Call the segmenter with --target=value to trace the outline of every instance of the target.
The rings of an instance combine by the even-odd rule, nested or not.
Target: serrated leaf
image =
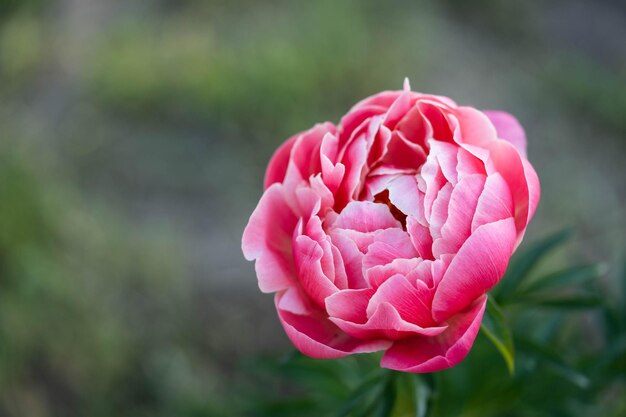
[[[494,345],[500,353],[504,360],[510,374],[513,375],[514,371],[514,347],[513,340],[510,329],[500,308],[493,299],[489,296],[487,303],[481,326],[481,330]]]
[[[514,257],[511,262],[504,277],[493,292],[500,300],[508,298],[520,285],[528,276],[530,272],[540,260],[552,250],[560,245],[570,237],[572,233],[572,229],[565,229],[539,241],[530,246],[522,253]]]
[[[521,293],[526,294],[538,291],[565,287],[574,284],[580,284],[594,280],[600,277],[606,268],[601,264],[585,265],[575,266],[551,273],[527,283],[520,290]]]

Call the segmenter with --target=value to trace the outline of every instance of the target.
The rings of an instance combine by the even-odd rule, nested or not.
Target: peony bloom
[[[539,181],[527,158],[525,134],[517,120],[509,114],[460,106],[446,97],[411,92],[407,80],[403,91],[382,92],[357,103],[337,124],[323,123],[290,138],[274,153],[265,175],[265,190],[244,231],[242,246],[245,257],[254,261],[260,290],[275,294],[275,307],[288,337],[301,352],[315,358],[336,358],[352,354],[385,350],[380,366],[406,372],[432,372],[456,365],[467,355],[479,330],[489,291],[501,280],[513,251],[521,240],[539,200]]]

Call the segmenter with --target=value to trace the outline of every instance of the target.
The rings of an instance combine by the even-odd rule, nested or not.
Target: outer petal
[[[505,181],[499,173],[495,173],[486,178],[484,189],[478,200],[476,211],[472,220],[471,230],[474,231],[479,227],[483,225],[514,216],[514,205],[510,189]]]
[[[275,298],[275,303],[280,320],[291,342],[304,354],[316,358],[337,358],[356,353],[368,353],[386,349],[392,342],[381,340],[358,340],[347,335],[338,328],[321,312],[309,315],[303,315],[295,314],[280,308],[282,293],[278,293]]]
[[[540,198],[540,185],[538,177],[534,169],[530,163],[526,159],[522,160],[527,184],[529,192],[529,199],[528,222],[529,222],[533,216],[539,202]]]
[[[292,137],[279,146],[279,147],[274,153],[271,158],[266,171],[264,181],[264,188],[266,189],[274,183],[280,183],[284,180],[288,166],[290,153],[296,140],[300,134],[299,134]]]
[[[451,262],[436,291],[433,302],[433,318],[437,321],[444,321],[456,313],[463,310],[475,300],[495,286],[502,277],[506,269],[516,241],[516,232],[513,219],[509,218],[479,227],[464,244]]]
[[[499,138],[506,140],[515,146],[524,157],[526,157],[526,136],[524,130],[516,118],[507,112],[491,110],[486,110],[482,112],[490,119],[496,130]]]
[[[242,250],[247,260],[256,260],[255,268],[260,289],[264,292],[274,292],[287,288],[292,285],[295,270],[293,260],[291,239],[298,220],[293,212],[285,201],[282,186],[278,184],[273,184],[265,191],[252,215],[244,231],[242,241]]]
[[[491,122],[485,114],[474,108],[470,107],[459,107],[455,112],[456,117],[458,118],[459,124],[458,128],[455,132],[455,141],[460,144],[467,144],[477,146],[483,148],[487,148],[491,142],[498,138],[496,130]]]
[[[490,144],[489,160],[487,165],[489,174],[499,172],[507,183],[511,191],[515,207],[515,222],[520,238],[523,233],[528,223],[530,204],[529,184],[528,184],[524,167],[524,159],[514,147],[510,143],[503,140],[496,140]]]
[[[448,321],[449,327],[446,331],[435,337],[428,337],[420,336],[395,342],[385,353],[381,361],[382,367],[405,372],[434,372],[454,366],[464,359],[471,348],[479,330],[487,300],[487,296],[482,296],[469,308]]]

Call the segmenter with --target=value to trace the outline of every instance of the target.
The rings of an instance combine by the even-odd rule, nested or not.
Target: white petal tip
[[[409,79],[408,77],[405,77],[404,81],[403,86],[404,91],[411,91],[411,89]]]

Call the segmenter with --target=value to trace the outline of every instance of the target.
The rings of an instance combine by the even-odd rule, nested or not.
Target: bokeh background
[[[252,264],[244,261],[240,248],[241,233],[262,191],[262,172],[273,150],[288,136],[323,120],[336,121],[357,100],[384,89],[400,89],[407,75],[414,90],[447,95],[462,103],[485,109],[504,109],[516,115],[528,131],[529,156],[542,182],[542,202],[525,239],[529,242],[570,225],[577,232],[572,243],[551,259],[554,264],[582,260],[606,264],[602,285],[610,291],[619,288],[626,229],[626,5],[618,0],[500,2],[496,0],[397,1],[59,0],[0,0],[0,416],[216,416],[241,379],[239,363],[257,355],[291,350],[274,313],[272,298],[258,292]]]

